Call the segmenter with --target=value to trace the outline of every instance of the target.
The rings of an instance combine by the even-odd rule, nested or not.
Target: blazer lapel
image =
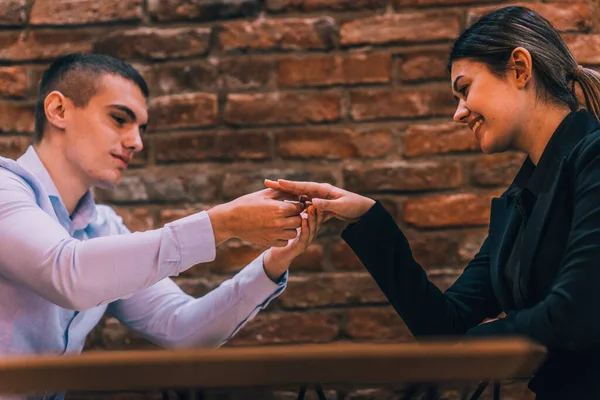
[[[511,229],[515,229],[515,224],[518,224],[518,212],[515,206],[515,202],[513,198],[506,195],[502,197],[492,199],[491,208],[489,234],[492,243],[490,253],[490,270],[492,286],[499,302],[503,310],[509,310],[514,308],[514,303],[509,292],[504,275],[504,267],[512,249],[512,241],[506,239],[510,236]]]
[[[543,231],[547,222],[549,212],[557,191],[560,182],[566,174],[562,173],[565,166],[565,160],[563,157],[556,172],[555,178],[548,191],[539,194],[528,221],[527,226],[524,232],[523,241],[522,252],[519,265],[516,272],[518,283],[517,288],[514,292],[515,301],[518,308],[525,308],[527,305],[529,282],[533,263]]]

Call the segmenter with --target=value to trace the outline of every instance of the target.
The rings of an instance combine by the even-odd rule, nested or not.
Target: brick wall
[[[482,156],[470,131],[451,123],[454,106],[444,66],[451,42],[476,17],[492,7],[507,3],[482,0],[100,0],[0,0],[0,154],[15,158],[27,147],[33,126],[33,101],[40,73],[54,57],[74,51],[96,51],[130,60],[146,76],[152,91],[149,132],[145,137],[145,151],[114,193],[97,193],[100,201],[113,204],[132,230],[152,229],[174,219],[261,188],[263,177],[325,181],[380,199],[409,237],[415,253],[435,283],[444,288],[450,285],[480,245],[486,229],[490,199],[511,181],[523,157],[516,153]],[[295,262],[287,291],[234,338],[229,346],[338,341],[410,341],[410,334],[339,236],[344,225],[330,221],[313,247]],[[586,0],[524,2],[543,14],[561,30],[581,64],[600,65],[597,5]],[[176,279],[186,292],[200,296],[240,269],[264,249],[233,241],[219,247],[216,262],[194,267]],[[152,348],[109,317],[89,336],[88,349]],[[338,391],[339,399],[388,398],[388,391],[346,392]]]

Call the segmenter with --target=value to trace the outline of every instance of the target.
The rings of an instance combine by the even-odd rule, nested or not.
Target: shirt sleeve
[[[199,298],[195,298],[184,293],[171,279],[167,278],[149,288],[143,290],[126,299],[119,300],[109,305],[108,312],[127,326],[158,345],[171,348],[188,347],[218,347],[225,343],[239,331],[246,323],[252,319],[286,288],[287,280],[287,273],[277,283],[273,282],[266,276],[263,266],[263,255],[261,255],[232,278],[225,281],[219,286],[207,294]]]
[[[489,240],[485,240],[480,250],[458,279],[444,294],[428,279],[427,274],[413,257],[408,241],[391,216],[378,201],[359,221],[348,226],[341,236],[349,245],[372,276],[391,304],[402,318],[415,337],[435,335],[459,335],[488,318],[497,316],[501,311],[492,289],[490,269]]]
[[[174,276],[193,265],[214,260],[215,256],[215,241],[210,220],[206,212],[195,214],[168,224],[162,228],[141,233],[102,237],[81,241],[73,238],[56,220],[37,205],[34,192],[19,176],[6,170],[0,170],[0,262],[0,274],[7,279],[25,287],[51,302],[64,308],[76,310],[83,310],[107,303],[147,288],[169,276]],[[113,211],[112,218],[119,218]]]
[[[232,278],[224,281],[216,288],[204,296],[195,298],[184,293],[171,279],[167,278],[146,289],[141,291],[126,299],[121,299],[109,305],[108,312],[127,326],[153,342],[164,347],[217,347],[225,343],[262,310],[285,290],[287,283],[288,271],[275,283],[266,274],[264,268],[264,252]],[[130,233],[125,224],[120,223],[118,230],[124,234]]]

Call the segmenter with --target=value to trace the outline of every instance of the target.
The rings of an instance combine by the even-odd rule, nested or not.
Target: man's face
[[[71,107],[66,119],[64,149],[67,160],[81,175],[87,185],[111,190],[121,181],[123,173],[135,153],[143,149],[141,135],[145,129],[148,117],[146,100],[142,92],[133,82],[116,75],[106,74],[100,80],[97,92],[84,107]]]

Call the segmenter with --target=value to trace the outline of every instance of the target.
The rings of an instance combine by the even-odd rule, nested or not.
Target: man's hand
[[[237,198],[230,202],[214,207],[208,211],[215,237],[215,241],[217,245],[231,238],[236,238],[267,247],[283,247],[287,245],[289,240],[294,239],[297,235],[297,229],[302,226],[302,218],[300,214],[304,208],[303,203],[282,201],[283,200],[297,200],[298,196],[272,189],[266,189]]]
[[[286,247],[272,248],[265,253],[264,260],[264,266],[265,272],[271,280],[276,281],[289,267],[291,263],[296,257],[307,249],[316,237],[324,218],[323,214],[317,212],[314,206],[310,206],[301,214],[302,218],[302,227],[298,230],[298,234],[296,238],[289,241]]]
[[[295,195],[301,196],[301,199],[312,202],[319,212],[325,214],[325,221],[333,217],[348,222],[355,222],[375,204],[375,200],[336,187],[327,183],[298,182],[279,179],[278,181],[265,180],[265,185],[272,189],[286,192]]]

